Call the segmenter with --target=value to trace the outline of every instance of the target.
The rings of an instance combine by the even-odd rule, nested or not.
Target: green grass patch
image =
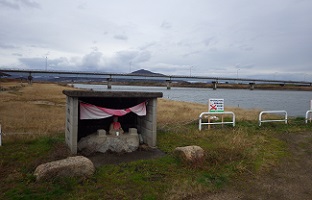
[[[181,199],[191,197],[192,195],[221,189],[235,178],[245,173],[259,173],[264,170],[270,169],[276,165],[280,159],[288,155],[287,144],[280,139],[285,134],[295,134],[299,132],[306,132],[311,130],[311,124],[303,124],[301,119],[294,119],[287,125],[280,123],[268,123],[260,127],[254,122],[239,122],[236,127],[213,127],[209,130],[198,131],[198,127],[196,123],[180,126],[167,127],[158,132],[158,147],[167,154],[163,157],[151,160],[142,160],[116,165],[107,165],[99,167],[92,178],[85,180],[81,180],[77,178],[60,178],[50,181],[36,182],[33,172],[36,166],[53,158],[51,154],[57,150],[60,144],[64,143],[64,135],[35,137],[31,139],[17,138],[5,143],[0,149],[0,199],[111,199],[144,199],[148,200],[159,199]],[[172,153],[177,146],[199,145],[205,150],[205,159],[202,165],[194,167],[185,164],[177,159]],[[306,144],[302,142],[302,149]]]

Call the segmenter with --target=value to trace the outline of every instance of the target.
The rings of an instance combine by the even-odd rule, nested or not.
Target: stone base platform
[[[97,152],[105,153],[109,150],[113,152],[131,152],[136,151],[139,146],[139,136],[136,130],[137,129],[130,129],[129,132],[131,133],[126,133],[116,136],[118,135],[107,135],[105,130],[99,130],[95,133],[81,139],[78,143],[78,150],[85,154],[89,154]]]

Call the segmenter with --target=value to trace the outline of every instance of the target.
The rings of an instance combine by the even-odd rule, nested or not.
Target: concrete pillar
[[[172,89],[171,88],[171,85],[172,81],[170,80],[166,80],[166,85],[168,90]]]
[[[67,96],[66,105],[66,116],[65,127],[66,125],[65,134],[65,140],[72,154],[77,154],[78,126],[78,109],[79,107],[78,98],[75,98]]]
[[[32,84],[32,80],[33,78],[31,74],[31,72],[29,72],[28,80],[28,84],[31,85]]]
[[[250,90],[254,90],[255,86],[255,83],[249,83],[250,87]]]
[[[112,78],[107,78],[107,89],[111,89],[112,87]]]
[[[217,89],[217,81],[212,81],[212,85],[214,91],[215,90]]]
[[[148,146],[152,147],[156,147],[157,142],[157,98],[150,99],[146,107],[146,112],[147,112],[146,116],[138,117],[139,126],[138,129],[139,130],[143,138],[144,143],[148,144]]]

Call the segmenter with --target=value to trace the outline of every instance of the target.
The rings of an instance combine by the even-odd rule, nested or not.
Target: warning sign
[[[224,99],[209,99],[209,106],[208,111],[211,112],[224,112]]]

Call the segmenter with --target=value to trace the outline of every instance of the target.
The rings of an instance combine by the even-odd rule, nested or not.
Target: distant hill
[[[139,75],[156,75],[165,76],[165,75],[160,73],[156,73],[143,69],[142,69],[135,71],[130,73],[130,74]]]

